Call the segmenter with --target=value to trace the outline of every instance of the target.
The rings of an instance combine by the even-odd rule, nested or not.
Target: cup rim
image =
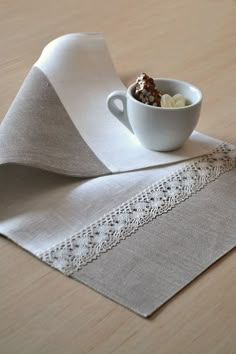
[[[149,105],[145,105],[145,104],[139,101],[132,95],[132,91],[135,86],[136,83],[135,82],[130,85],[127,90],[127,93],[130,99],[136,103],[151,109],[160,110],[164,110],[168,111],[168,110],[173,112],[177,110],[185,110],[191,108],[200,104],[202,100],[203,96],[201,90],[194,85],[188,82],[181,80],[169,78],[153,78],[153,79],[155,82],[159,80],[160,80],[168,82],[174,82],[184,84],[197,91],[199,95],[199,99],[193,103],[187,106],[181,107],[175,107],[171,108],[167,107],[161,107]]]

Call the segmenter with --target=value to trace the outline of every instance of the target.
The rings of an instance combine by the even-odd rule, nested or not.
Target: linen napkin
[[[129,131],[106,109],[106,97],[111,91],[125,88],[117,76],[102,34],[92,33],[80,33],[63,36],[48,44],[37,62],[31,69],[0,127],[0,233],[7,237],[49,265],[78,280],[143,316],[148,316],[210,265],[235,246],[235,223],[232,213],[235,196],[230,190],[230,186],[235,184],[235,147],[195,132],[181,150],[170,153],[160,153],[144,149]],[[224,233],[220,230],[228,221]]]

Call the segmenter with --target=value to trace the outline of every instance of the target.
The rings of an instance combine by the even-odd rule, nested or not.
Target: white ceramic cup
[[[107,97],[107,106],[111,113],[117,118],[129,129],[135,134],[143,146],[149,149],[159,151],[169,151],[178,149],[184,144],[191,134],[196,126],[199,119],[202,100],[202,94],[200,90],[191,84],[183,81],[172,79],[160,78],[154,80],[157,88],[164,94],[166,93],[172,96],[178,93],[184,95],[188,103],[188,106],[177,108],[169,108],[157,107],[143,104],[134,98],[135,82],[125,91],[114,91]],[[123,107],[122,111],[116,104],[117,99],[122,101]]]

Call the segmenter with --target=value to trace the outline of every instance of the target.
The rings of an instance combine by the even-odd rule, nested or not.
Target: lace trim
[[[197,160],[185,165],[183,168],[147,188],[134,197],[119,206],[92,224],[48,250],[37,256],[43,261],[67,275],[71,275],[89,262],[95,259],[100,255],[115,246],[122,240],[136,232],[140,227],[172,209],[178,204],[184,201],[203,188],[209,183],[215,180],[222,174],[236,167],[236,147],[229,144],[223,143],[211,154],[203,156]]]

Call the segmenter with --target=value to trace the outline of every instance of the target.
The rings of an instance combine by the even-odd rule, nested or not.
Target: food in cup
[[[184,96],[180,94],[176,94],[173,96],[168,95],[170,94],[165,94],[161,96],[161,98],[160,107],[171,108],[175,108],[182,107],[186,106],[186,100]]]
[[[145,104],[156,106],[160,106],[161,98],[161,93],[156,87],[153,78],[149,77],[147,74],[143,73],[137,78],[136,82],[135,91],[135,95],[136,99]]]
[[[137,100],[145,104],[154,106],[158,107],[169,108],[176,108],[185,107],[187,104],[185,97],[182,94],[176,93],[173,97],[168,94],[162,94],[160,90],[156,87],[153,78],[149,77],[146,73],[142,73],[136,80],[135,91],[134,95]]]

